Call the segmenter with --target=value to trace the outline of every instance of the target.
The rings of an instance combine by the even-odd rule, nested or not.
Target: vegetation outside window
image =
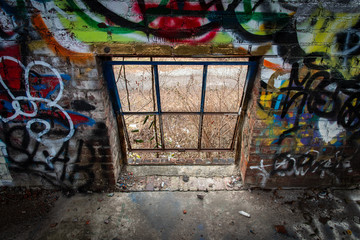
[[[107,63],[106,71],[112,71],[104,74],[110,83],[115,110],[121,116],[125,135],[129,160],[153,158],[160,158],[170,160],[175,158],[190,159],[233,159],[240,113],[249,72],[254,65],[246,59],[232,58],[119,58]]]

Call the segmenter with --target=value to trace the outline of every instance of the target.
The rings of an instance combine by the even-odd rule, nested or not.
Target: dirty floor
[[[273,190],[269,191],[257,190],[243,190],[233,191],[154,191],[74,194],[74,196],[68,197],[59,192],[37,193],[35,197],[17,200],[6,191],[1,194],[1,214],[0,239],[108,239],[112,240],[127,239],[302,239],[360,239],[360,190]],[[29,209],[29,202],[35,205]]]

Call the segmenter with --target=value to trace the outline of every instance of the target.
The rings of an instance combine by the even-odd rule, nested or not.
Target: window
[[[174,159],[201,159],[211,161],[215,159],[228,159],[233,162],[235,145],[244,95],[249,76],[248,72],[254,72],[256,64],[245,59],[233,58],[119,58],[104,63],[105,77],[108,84],[114,108],[116,114],[120,115],[127,147],[129,163],[144,159],[162,159],[170,162]]]

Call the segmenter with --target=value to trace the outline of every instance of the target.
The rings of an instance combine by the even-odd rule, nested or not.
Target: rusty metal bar
[[[202,114],[207,115],[207,114],[216,115],[238,115],[238,112],[202,112],[204,113],[198,112],[161,112],[161,115],[198,115]],[[123,112],[120,114],[125,115],[157,115],[160,113],[156,112]]]
[[[132,152],[230,152],[233,150],[229,149],[225,149],[221,148],[217,149],[208,148],[204,149],[190,148],[169,148],[165,149],[132,149]]]
[[[196,62],[192,61],[155,61],[151,62],[137,61],[108,61],[110,62],[106,62],[106,64],[115,65],[157,65],[155,66],[162,65],[244,65],[253,66],[257,64],[256,62],[245,62],[247,61],[239,62],[241,61],[237,62],[232,61],[226,62],[212,61],[214,62],[206,61],[200,61]]]

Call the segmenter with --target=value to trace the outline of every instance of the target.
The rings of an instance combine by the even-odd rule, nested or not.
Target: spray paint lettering
[[[93,184],[95,177],[96,163],[102,161],[101,156],[104,156],[104,150],[100,143],[94,143],[101,147],[95,148],[93,142],[75,139],[71,139],[59,144],[53,144],[51,147],[45,146],[31,137],[25,126],[21,125],[15,125],[3,124],[1,138],[5,140],[8,155],[9,167],[13,172],[24,172],[41,178],[52,185],[59,187],[65,190],[69,190],[73,189],[84,190],[88,189]],[[51,159],[48,157],[52,155]]]
[[[52,68],[49,64],[39,61],[32,62],[26,67],[18,60],[12,57],[6,56],[1,57],[0,79],[0,83],[6,93],[2,97],[2,110],[5,111],[5,116],[1,116],[0,120],[5,123],[16,120],[22,119],[26,119],[26,128],[32,138],[45,145],[50,145],[67,141],[74,135],[74,123],[70,114],[61,107],[58,103],[62,96],[64,88],[62,78],[56,69]],[[63,137],[56,139],[45,138],[51,128],[50,123],[45,119],[40,118],[48,113],[58,116],[65,128],[68,128],[68,133]],[[44,68],[52,73],[49,78],[52,89],[48,89],[43,84],[35,84],[42,77],[31,69],[38,67]],[[15,90],[20,90],[20,81],[10,81],[14,78],[18,80],[22,79],[21,73],[24,73],[24,81],[25,90],[24,95],[15,95],[11,89]],[[34,132],[32,127],[36,124],[41,126],[36,127],[44,129],[38,132]],[[16,71],[16,76],[9,76],[8,71]],[[85,123],[92,125],[93,123],[89,118]],[[8,78],[6,82],[10,85],[11,88],[5,83],[4,78]]]
[[[194,44],[213,41],[227,43],[234,33],[236,38],[260,41],[267,41],[271,39],[275,28],[280,29],[287,24],[291,16],[287,12],[292,12],[284,8],[284,13],[276,13],[259,2],[252,4],[250,0],[240,1],[234,1],[229,4],[220,0],[207,3],[200,1],[162,1],[158,3],[142,1],[116,3],[112,2],[80,0],[69,0],[65,1],[57,1],[47,3],[48,9],[52,9],[58,13],[62,24],[69,29],[73,26],[78,26],[72,30],[74,34],[83,42],[93,41],[100,42],[108,40],[124,42],[132,41],[149,42],[156,42],[160,39],[164,41]],[[232,31],[231,35],[220,29]],[[87,33],[97,31],[97,35]],[[35,7],[42,8],[38,3]],[[85,25],[87,32],[83,31]]]
[[[335,155],[335,157],[326,159],[320,159],[319,152],[314,150],[312,150],[305,153],[306,154],[293,155],[290,153],[283,153],[275,156],[273,160],[273,164],[264,165],[262,159],[259,166],[250,166],[250,169],[254,169],[260,171],[258,175],[262,177],[261,184],[262,187],[265,187],[266,183],[271,176],[277,175],[282,177],[289,176],[304,176],[311,173],[319,174],[320,178],[324,178],[326,174],[336,177],[340,172],[346,172],[350,173],[353,171],[351,167],[351,157],[343,157],[338,151]]]
[[[94,124],[92,120],[85,116],[66,110],[59,105],[67,80],[51,65],[42,61],[26,62],[29,56],[36,58],[41,54],[60,56],[76,68],[95,60],[91,48],[98,43],[142,43],[174,46],[179,43],[196,45],[204,43],[228,45],[242,53],[256,56],[277,55],[277,59],[265,59],[258,105],[258,115],[265,125],[257,139],[257,154],[265,154],[262,147],[268,147],[273,153],[271,166],[261,164],[257,167],[266,179],[274,175],[297,176],[314,171],[316,163],[329,159],[341,159],[336,153],[347,147],[352,149],[352,158],[348,159],[352,169],[360,169],[359,159],[360,155],[360,73],[359,69],[360,39],[360,7],[356,1],[325,1],[318,4],[311,4],[293,1],[252,1],[248,0],[180,1],[173,0],[151,1],[101,1],[79,0],[19,1],[0,1],[0,56],[4,56],[0,63],[0,121],[3,127],[13,124],[20,124],[21,129],[32,142],[28,144],[26,156],[32,156],[33,146],[54,150],[46,150],[46,165],[50,170],[59,150],[54,145],[64,146],[72,141],[79,124]],[[72,104],[73,110],[94,108],[79,101]],[[305,159],[314,164],[308,171],[300,163]],[[328,169],[324,172],[335,172],[320,164],[319,168]],[[304,151],[311,156],[303,156]],[[329,149],[336,149],[328,154]],[[12,159],[16,158],[12,152]]]
[[[34,61],[25,66],[18,60],[9,56],[2,56],[0,63],[0,96],[1,102],[0,106],[1,138],[6,145],[6,155],[10,169],[15,170],[20,170],[20,169],[38,174],[57,185],[55,180],[63,181],[65,178],[65,173],[69,171],[67,164],[73,164],[80,161],[80,155],[74,156],[72,162],[69,157],[70,139],[74,136],[77,126],[83,124],[90,125],[94,125],[94,120],[80,114],[63,109],[59,104],[59,102],[63,96],[64,86],[63,80],[69,81],[71,79],[66,75],[61,75],[57,70],[47,63],[40,61]],[[66,176],[69,182],[62,187],[68,186],[75,181],[71,176]],[[83,141],[78,143],[77,151],[81,154],[83,147]],[[63,165],[62,169],[58,167],[60,161]]]

